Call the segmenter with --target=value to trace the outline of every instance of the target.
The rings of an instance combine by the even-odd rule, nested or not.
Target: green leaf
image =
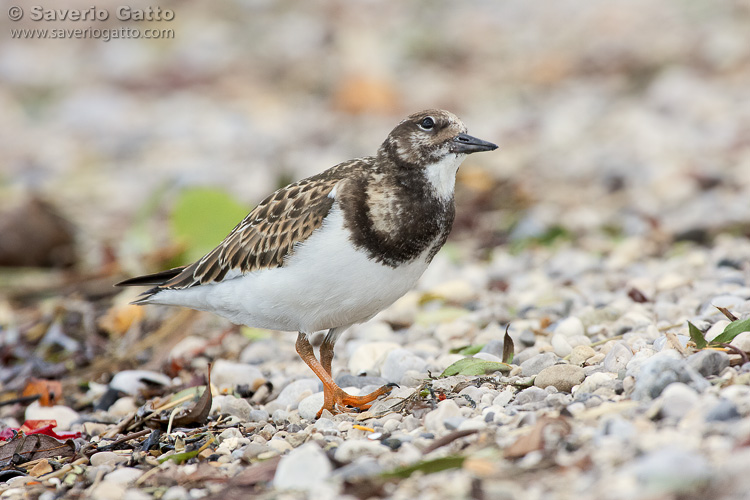
[[[170,460],[174,461],[178,465],[185,461],[195,457],[200,453],[200,449],[198,449],[193,451],[187,452],[178,453],[171,455],[159,458],[158,460],[160,464]]]
[[[440,376],[443,377],[458,375],[476,376],[483,375],[497,371],[506,372],[511,371],[511,366],[505,363],[484,360],[479,358],[467,357],[456,362],[449,366]]]
[[[691,339],[695,344],[698,349],[704,349],[707,345],[707,341],[706,341],[703,333],[694,325],[688,321],[689,334]]]
[[[203,188],[190,188],[181,192],[175,204],[171,217],[171,226],[174,237],[186,246],[185,260],[192,262],[199,259],[219,244],[227,235],[244,217],[249,210],[237,202],[227,193],[219,189]]]
[[[419,471],[428,474],[439,472],[450,469],[461,468],[466,458],[461,456],[448,456],[420,462],[409,466],[401,467],[389,472],[382,474],[382,477],[387,479],[406,478],[410,477],[413,473]]]
[[[729,343],[739,334],[750,330],[750,318],[744,320],[731,322],[724,330],[724,331],[711,341],[712,344]]]
[[[465,346],[465,347],[458,350],[457,353],[466,356],[472,356],[477,353],[481,351],[481,350],[484,346],[484,344],[480,344],[478,345],[471,345]]]

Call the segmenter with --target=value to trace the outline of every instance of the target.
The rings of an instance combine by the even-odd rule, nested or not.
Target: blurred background
[[[110,13],[108,21],[32,21],[29,4],[22,20],[13,23],[5,12],[14,3],[5,1],[0,23],[0,210],[6,218],[32,194],[50,204],[74,227],[78,266],[94,267],[117,255],[130,271],[141,270],[140,256],[174,242],[170,215],[183,189],[198,186],[222,189],[245,211],[276,187],[353,157],[373,154],[392,127],[408,114],[429,107],[447,108],[460,116],[473,134],[501,145],[497,153],[469,158],[459,176],[459,219],[453,237],[476,237],[484,247],[531,238],[644,235],[657,229],[670,238],[707,239],[717,231],[744,231],[750,218],[746,196],[750,175],[750,3],[739,1],[716,2],[631,0],[539,3],[522,0],[453,2],[291,1],[147,2],[132,0],[131,9],[163,8],[175,13],[171,21],[123,21],[116,19],[116,1],[95,4]],[[13,39],[11,30],[22,28],[87,28],[173,29],[173,35],[160,39]],[[89,9],[91,1],[67,0],[42,7]]]

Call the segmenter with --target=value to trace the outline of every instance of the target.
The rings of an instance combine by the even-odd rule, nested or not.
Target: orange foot
[[[324,380],[324,402],[322,407],[317,413],[316,418],[320,418],[323,410],[328,410],[333,414],[356,411],[366,410],[370,408],[373,401],[382,395],[388,394],[394,387],[399,387],[395,384],[390,384],[383,386],[369,394],[362,396],[353,396],[347,393],[334,383],[329,387]]]
[[[352,396],[342,390],[334,381],[330,372],[330,366],[333,355],[333,348],[332,344],[324,346],[320,356],[324,357],[325,367],[315,357],[313,348],[309,342],[307,335],[300,333],[296,343],[296,350],[300,356],[322,382],[324,387],[324,404],[315,417],[320,417],[324,409],[334,414],[345,412],[364,410],[370,408],[372,402],[379,397],[390,392],[395,387],[399,387],[395,384],[388,384],[367,395],[361,396]]]

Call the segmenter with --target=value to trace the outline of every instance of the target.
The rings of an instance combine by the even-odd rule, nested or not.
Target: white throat
[[[426,178],[431,185],[438,198],[442,200],[447,200],[453,197],[457,170],[466,156],[465,154],[448,154],[441,161],[428,165],[425,169],[425,174]]]

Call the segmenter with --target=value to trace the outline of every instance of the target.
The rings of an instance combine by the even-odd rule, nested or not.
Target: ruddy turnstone
[[[333,381],[331,370],[335,342],[349,326],[369,320],[412,288],[448,237],[454,218],[454,189],[456,172],[467,154],[497,149],[496,145],[466,134],[466,127],[454,114],[441,110],[428,110],[413,114],[395,126],[375,155],[346,161],[319,174],[281,188],[262,201],[231,232],[219,246],[191,265],[122,281],[118,286],[152,285],[135,304],[156,304],[182,306],[218,314],[237,324],[298,333],[295,350],[324,384],[323,409],[336,413],[352,407],[366,410],[372,401],[393,389],[390,384],[364,396],[350,396]],[[316,359],[308,335],[320,330],[328,330],[320,349],[320,360]]]

